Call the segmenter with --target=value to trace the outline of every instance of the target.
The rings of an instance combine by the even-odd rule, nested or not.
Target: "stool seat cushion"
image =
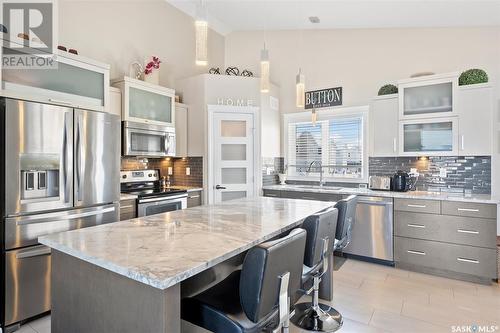
[[[192,297],[183,299],[181,313],[182,319],[204,328],[212,332],[237,333],[255,333],[260,332],[267,327],[275,327],[279,320],[278,307],[258,323],[255,323],[248,319],[241,306],[239,289],[241,270],[238,270],[229,275],[228,277],[216,285],[197,295]]]

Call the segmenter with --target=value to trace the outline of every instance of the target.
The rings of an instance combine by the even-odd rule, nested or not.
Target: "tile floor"
[[[334,275],[334,307],[344,315],[344,325],[340,332],[395,332],[399,333],[422,332],[453,332],[453,326],[471,326],[467,332],[480,332],[481,326],[489,329],[481,332],[500,332],[500,286],[496,284],[487,286],[453,280],[352,260],[348,260]],[[50,316],[26,324],[16,333],[50,333]],[[291,332],[300,333],[298,329],[292,327]],[[473,325],[480,326],[475,331]]]

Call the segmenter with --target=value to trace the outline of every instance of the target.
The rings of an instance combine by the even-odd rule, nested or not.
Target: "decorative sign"
[[[342,105],[342,87],[337,87],[335,88],[331,88],[319,90],[311,91],[305,93],[305,109],[322,108]]]
[[[220,97],[218,98],[217,99],[217,103],[218,105],[237,106],[254,106],[254,101],[251,99],[249,99],[237,98],[238,99]]]

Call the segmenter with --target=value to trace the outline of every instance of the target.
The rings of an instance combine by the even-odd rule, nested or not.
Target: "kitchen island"
[[[275,198],[256,197],[231,201],[216,205],[208,205],[78,230],[41,237],[39,242],[52,248],[52,332],[164,332],[173,333],[181,331],[180,307],[181,296],[190,295],[216,282],[240,264],[245,252],[253,246],[278,236],[301,224],[304,218],[330,206],[331,202],[316,202]],[[331,270],[323,280],[321,294],[323,298],[331,299]]]

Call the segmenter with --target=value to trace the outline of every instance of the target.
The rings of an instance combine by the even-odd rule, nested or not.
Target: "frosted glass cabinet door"
[[[129,117],[138,118],[154,122],[171,123],[173,122],[172,117],[173,114],[172,109],[172,97],[158,94],[148,91],[139,89],[134,87],[130,87],[129,94]]]
[[[447,155],[456,154],[457,150],[457,133],[458,131],[456,119],[444,119],[446,120],[434,121],[424,121],[420,122],[416,121],[408,122],[402,122],[401,126],[402,140],[402,155]]]

